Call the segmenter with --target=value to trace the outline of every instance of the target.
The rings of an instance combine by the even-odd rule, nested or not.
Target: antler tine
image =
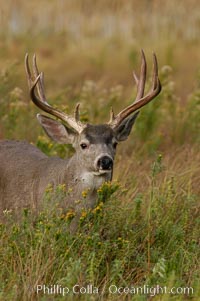
[[[156,89],[157,80],[158,76],[158,67],[157,58],[155,53],[153,53],[153,77],[152,81],[153,83],[152,88],[153,90]]]
[[[158,93],[159,94],[161,90],[161,85],[160,81],[158,77],[158,67],[157,58],[154,52],[153,54],[153,67],[152,82],[152,86],[149,93],[145,96],[145,99],[149,99],[150,95],[151,97],[152,92],[157,91],[157,88],[160,89]],[[142,99],[139,99],[139,100],[134,102],[134,104],[138,103],[142,103],[141,102]],[[150,100],[146,102],[148,103],[151,99]],[[142,105],[142,106],[146,104],[146,103]]]
[[[33,61],[33,69],[34,79],[32,76],[29,65],[28,58],[28,54],[26,54],[25,59],[25,67],[29,88],[30,92],[30,96],[35,105],[37,106],[44,111],[60,119],[61,120],[66,122],[72,128],[77,132],[80,133],[83,129],[85,126],[83,123],[78,120],[78,108],[79,106],[76,107],[76,116],[75,118],[49,105],[46,99],[44,92],[44,88],[43,73],[39,73],[37,66],[36,59],[35,55],[34,54]],[[37,90],[39,98],[37,97],[35,93],[35,89],[37,86]]]
[[[77,122],[80,121],[80,115],[79,111],[80,103],[77,103],[75,107],[74,115],[75,119]]]
[[[141,65],[140,76],[138,80],[136,73],[133,70],[133,75],[136,83],[137,89],[137,93],[135,101],[136,101],[142,97],[143,97],[144,93],[146,77],[146,72],[147,68],[145,55],[143,50],[141,50],[141,54],[142,60]]]
[[[110,109],[110,119],[108,123],[109,124],[110,124],[114,121],[115,117],[114,111],[112,106]]]
[[[145,105],[149,102],[159,94],[161,90],[161,85],[160,81],[158,77],[158,68],[157,59],[155,54],[153,54],[153,74],[152,87],[149,93],[145,96],[142,95],[144,95],[144,91],[146,78],[146,60],[143,51],[142,52],[142,60],[140,76],[139,81],[138,79],[135,73],[134,72],[134,77],[136,82],[137,88],[137,93],[135,101],[129,106],[116,115],[110,122],[109,120],[109,125],[113,128],[117,127],[121,122],[131,114]]]
[[[33,58],[33,72],[35,79],[40,73],[40,81],[39,79],[37,86],[36,84],[38,94],[40,98],[42,101],[47,103],[46,96],[45,98],[44,85],[44,76],[43,72],[39,73],[39,71],[37,65],[36,55],[34,53]]]
[[[33,83],[33,82],[30,69],[28,59],[28,53],[26,53],[25,58],[25,69],[28,82],[29,89],[32,87]]]

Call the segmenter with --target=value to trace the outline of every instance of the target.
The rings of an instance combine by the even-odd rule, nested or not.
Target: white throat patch
[[[92,190],[97,189],[105,182],[108,174],[108,171],[107,173],[99,172],[85,172],[81,174],[81,180],[83,184],[84,188]]]

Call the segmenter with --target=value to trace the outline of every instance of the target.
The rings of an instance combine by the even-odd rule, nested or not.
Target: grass
[[[5,2],[0,9],[4,12],[0,21],[0,139],[22,139],[33,143],[48,155],[70,156],[74,152],[70,146],[57,145],[47,138],[34,117],[38,111],[29,101],[27,86],[24,74],[23,59],[26,52],[37,53],[39,68],[45,72],[46,91],[51,103],[68,112],[72,112],[76,103],[81,101],[81,119],[95,123],[106,122],[109,116],[110,105],[117,112],[134,98],[135,90],[131,76],[132,68],[139,69],[140,57],[140,48],[144,48],[151,73],[151,50],[157,53],[159,64],[159,73],[163,87],[162,92],[152,103],[142,109],[128,141],[119,146],[116,158],[113,183],[107,183],[99,189],[96,207],[82,212],[77,233],[71,235],[68,229],[75,212],[63,212],[59,207],[58,201],[68,194],[64,186],[60,185],[54,193],[49,186],[44,199],[44,209],[34,218],[29,211],[24,210],[22,222],[14,220],[11,212],[6,212],[7,224],[0,224],[0,300],[43,300],[162,300],[200,300],[199,263],[200,211],[199,204],[200,188],[199,115],[200,98],[199,69],[200,65],[199,42],[199,1],[170,2],[152,1],[148,3],[144,1],[127,1],[125,6],[124,1],[65,1],[38,1],[30,8],[25,1],[20,0],[18,6]],[[77,284],[83,287],[91,285],[98,288],[99,294],[92,293],[72,294],[72,287]],[[161,294],[164,287],[180,289],[174,294]],[[129,289],[128,293],[110,293],[115,291],[115,286]],[[134,294],[134,288],[152,289],[147,293]],[[47,295],[41,290],[37,295],[37,285],[46,284]],[[61,288],[69,288],[71,293],[63,297]],[[61,293],[50,294],[55,284]],[[148,77],[147,88],[151,85]]]
[[[198,243],[199,235],[198,200],[191,187],[192,179],[184,186],[186,178],[185,174],[172,176],[164,165],[163,159],[160,154],[149,170],[149,182],[144,193],[135,193],[135,186],[128,185],[129,189],[116,183],[111,184],[107,183],[100,189],[97,206],[93,209],[81,213],[78,232],[72,236],[67,229],[73,217],[71,212],[64,213],[58,206],[47,206],[33,222],[30,213],[25,211],[22,223],[13,223],[12,217],[8,215],[9,226],[1,225],[1,237],[2,243],[0,251],[1,262],[3,266],[1,270],[1,279],[2,299],[14,300],[15,296],[20,300],[37,300],[36,289],[37,285],[45,284],[50,286],[53,284],[71,288],[76,284],[85,287],[90,284],[99,289],[99,295],[102,300],[145,300],[146,296],[116,295],[108,294],[111,284],[120,287],[142,286],[155,287],[158,283],[159,287],[193,288],[195,294],[189,294],[188,298],[196,300],[199,295],[199,280],[198,276],[199,252]],[[39,300],[63,300],[61,295],[46,296],[40,292]],[[89,295],[75,296],[70,294],[68,300],[91,300]],[[176,300],[187,299],[187,294],[171,296],[170,298]],[[65,187],[60,187],[57,192],[57,200],[65,191]],[[49,190],[46,196],[46,202],[49,202],[53,192]],[[191,169],[190,177],[195,175],[195,169]],[[155,300],[161,300],[159,295]],[[164,294],[162,300],[167,298]],[[91,295],[94,300],[95,295]]]

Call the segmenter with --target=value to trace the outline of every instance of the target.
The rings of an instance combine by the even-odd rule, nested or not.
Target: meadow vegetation
[[[56,191],[52,191],[51,186],[47,187],[44,199],[44,208],[35,218],[29,210],[24,210],[22,221],[13,221],[12,212],[5,212],[7,223],[0,223],[0,300],[43,300],[142,300],[200,300],[200,147],[200,5],[198,1],[144,1],[119,0],[99,1],[35,1],[30,3],[23,0],[1,2],[0,35],[0,139],[15,139],[26,140],[36,145],[48,155],[69,156],[73,153],[72,147],[67,145],[57,145],[48,139],[35,118],[37,110],[29,99],[23,61],[26,52],[37,54],[39,67],[45,74],[46,93],[50,103],[67,112],[72,112],[76,103],[81,102],[81,119],[86,122],[99,123],[108,121],[110,106],[114,107],[116,113],[133,99],[136,91],[131,73],[133,69],[140,70],[140,48],[145,50],[150,73],[152,65],[151,52],[155,51],[158,57],[160,78],[163,87],[162,92],[154,101],[142,109],[128,141],[119,145],[115,165],[113,183],[106,183],[98,190],[98,199],[95,208],[82,212],[77,233],[69,234],[69,225],[75,216],[73,211],[64,212],[59,206],[59,202],[70,193],[63,184],[58,186]],[[62,286],[72,288],[76,283],[83,287],[89,284],[99,288],[99,294],[59,295],[36,294],[36,287],[41,284]],[[119,287],[141,287],[145,285],[149,287],[192,288],[193,292],[170,294],[110,294],[108,288],[112,285]],[[147,82],[147,90],[151,78]]]

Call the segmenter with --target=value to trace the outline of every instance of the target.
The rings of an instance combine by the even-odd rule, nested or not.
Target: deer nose
[[[104,156],[100,158],[99,159],[97,162],[97,164],[98,168],[99,168],[103,170],[111,170],[113,166],[113,162],[112,158],[111,158],[108,156]]]

